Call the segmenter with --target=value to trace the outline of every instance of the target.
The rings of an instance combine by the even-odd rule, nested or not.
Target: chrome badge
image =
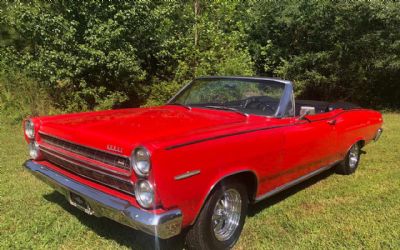
[[[123,152],[123,148],[121,147],[120,147],[113,145],[108,144],[107,147],[106,145],[107,150],[119,153],[122,153]]]

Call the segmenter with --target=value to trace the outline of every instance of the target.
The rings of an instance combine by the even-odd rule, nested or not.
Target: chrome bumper
[[[381,128],[379,128],[376,133],[374,137],[374,140],[375,142],[379,140],[380,137],[383,132],[383,129]]]
[[[27,161],[24,165],[31,173],[46,183],[65,196],[71,204],[83,210],[87,213],[100,217],[106,217],[133,228],[158,237],[164,239],[177,235],[181,232],[182,214],[179,209],[171,210],[161,214],[154,214],[149,211],[143,210],[131,205],[128,201],[115,197],[80,183],[59,173],[52,170],[45,166],[32,161]],[[82,208],[71,200],[70,195],[71,192],[84,198],[89,207]]]

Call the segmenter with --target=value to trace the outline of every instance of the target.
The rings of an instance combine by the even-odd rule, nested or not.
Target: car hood
[[[103,150],[111,150],[108,148],[119,148],[122,154],[129,155],[134,147],[142,144],[146,145],[150,144],[154,146],[159,142],[163,142],[174,139],[186,137],[192,135],[221,129],[246,122],[247,118],[240,114],[232,112],[195,108],[190,110],[184,107],[176,106],[160,106],[162,107],[148,108],[126,109],[96,112],[85,113],[46,117],[41,120],[40,132],[49,135],[62,139]]]

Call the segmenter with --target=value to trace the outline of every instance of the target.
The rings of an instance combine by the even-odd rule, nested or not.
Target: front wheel
[[[187,246],[191,249],[228,249],[232,248],[239,238],[241,232],[244,224],[248,205],[248,196],[247,191],[244,185],[240,183],[232,181],[229,181],[213,192],[208,199],[203,207],[195,224],[189,231],[186,237]]]
[[[358,166],[360,160],[361,150],[360,142],[358,142],[353,145],[352,146],[348,152],[344,161],[337,165],[336,170],[337,174],[349,175],[355,172]]]

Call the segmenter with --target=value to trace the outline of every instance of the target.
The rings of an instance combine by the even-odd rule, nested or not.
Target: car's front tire
[[[361,144],[362,143],[358,142],[354,144],[353,144],[349,151],[347,153],[346,157],[341,163],[336,166],[336,173],[344,175],[349,175],[355,172],[358,167],[360,159],[361,151]]]
[[[246,188],[243,184],[231,180],[223,183],[216,189],[212,193],[208,198],[195,223],[186,235],[186,243],[189,249],[228,249],[232,248],[239,238],[244,224],[248,206],[248,196]]]

